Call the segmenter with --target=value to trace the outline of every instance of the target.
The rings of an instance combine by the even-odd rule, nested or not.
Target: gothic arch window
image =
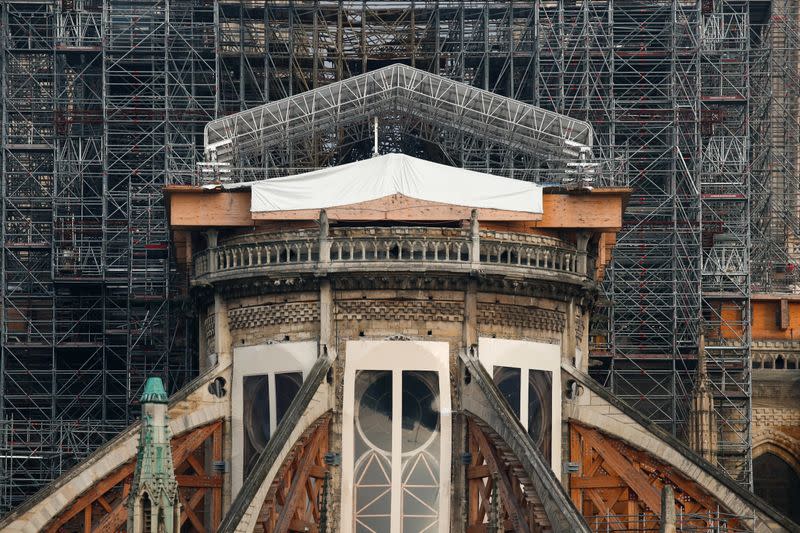
[[[233,443],[232,466],[232,486],[234,495],[238,492],[246,472],[252,467],[259,453],[263,450],[297,394],[305,377],[310,370],[317,356],[317,342],[296,342],[268,344],[235,348],[233,360],[232,411],[232,431]]]
[[[552,371],[504,366],[494,366],[492,370],[493,380],[514,414],[521,422],[548,463],[552,460]]]
[[[800,492],[800,477],[793,467],[777,454],[770,452],[766,452],[756,457],[753,461],[754,492],[794,521],[800,523],[800,509],[797,505],[796,497]]]
[[[347,343],[343,433],[342,531],[369,532],[444,532],[448,530],[448,521],[451,439],[449,376],[449,349],[447,343],[396,341],[356,341]]]
[[[144,492],[141,496],[140,502],[141,507],[142,527],[141,529],[142,533],[151,533],[152,529],[152,503],[147,492]]]
[[[542,453],[544,459],[550,463],[556,475],[560,477],[561,450],[560,445],[560,423],[561,413],[560,390],[560,349],[558,345],[538,342],[487,338],[480,337],[479,342],[479,359],[493,380],[499,391],[506,400],[512,412],[518,419]]]

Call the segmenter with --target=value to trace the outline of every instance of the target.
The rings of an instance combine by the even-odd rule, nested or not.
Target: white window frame
[[[551,467],[557,478],[561,480],[561,419],[562,415],[561,394],[561,345],[529,341],[479,337],[478,357],[491,378],[495,367],[506,367],[520,369],[520,423],[528,431],[528,416],[529,392],[528,382],[530,370],[542,370],[551,372],[552,388]]]
[[[438,533],[447,533],[450,528],[449,504],[452,497],[450,490],[452,443],[452,415],[450,381],[449,346],[448,342],[402,341],[348,341],[346,347],[346,359],[344,379],[342,443],[342,493],[341,533],[350,533],[354,532],[354,481],[355,453],[354,430],[355,402],[355,382],[356,372],[362,370],[392,371],[393,412],[399,412],[402,405],[402,393],[401,384],[403,371],[435,371],[438,375],[440,402],[440,452],[439,475],[440,484]],[[392,420],[391,530],[385,533],[400,533],[402,527],[400,516],[402,501],[402,483],[401,422],[400,418]]]
[[[274,434],[277,424],[277,411],[275,375],[293,372],[301,372],[304,382],[317,358],[318,346],[317,341],[301,341],[238,347],[234,348],[233,359],[231,401],[232,450],[231,455],[231,475],[232,497],[236,496],[243,483],[244,473],[244,422],[243,418],[244,394],[244,376],[267,375],[269,387],[269,419],[270,435]]]

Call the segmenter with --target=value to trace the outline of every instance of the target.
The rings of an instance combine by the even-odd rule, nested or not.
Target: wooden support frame
[[[678,518],[683,525],[701,528],[719,528],[713,531],[738,531],[737,521],[730,518],[730,513],[695,482],[682,475],[673,468],[659,461],[649,453],[636,449],[593,428],[571,421],[569,425],[570,437],[570,462],[579,465],[578,472],[569,475],[569,491],[572,501],[593,529],[622,532],[657,529],[660,522],[661,510],[661,491],[666,484],[673,487]]]
[[[502,531],[533,533],[550,530],[550,524],[542,506],[531,485],[530,480],[524,478],[522,467],[505,446],[500,437],[494,434],[486,427],[475,421],[467,418],[468,447],[470,462],[467,466],[466,481],[468,511],[466,533],[484,533],[490,531],[491,495],[496,491],[500,501],[498,523]]]
[[[223,474],[213,471],[213,463],[223,460],[223,421],[219,420],[173,438],[171,442],[173,458],[181,503],[181,525],[189,521],[193,531],[204,533],[216,530],[222,517]],[[49,533],[80,531],[84,533],[111,533],[125,531],[127,519],[127,498],[130,491],[135,465],[135,458],[118,468],[76,499],[43,530]]]
[[[326,476],[329,472],[329,468],[324,459],[329,449],[329,432],[330,416],[324,416],[309,428],[298,440],[281,467],[270,488],[260,510],[255,528],[253,533],[319,532],[321,513],[319,506]]]

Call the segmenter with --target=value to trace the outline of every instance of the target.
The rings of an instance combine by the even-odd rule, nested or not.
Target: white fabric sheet
[[[327,208],[354,204],[374,200],[398,193],[415,199],[473,208],[483,208],[542,214],[542,188],[536,184],[443,165],[401,154],[389,154],[351,163],[292,176],[261,181],[251,183],[252,196],[251,209],[253,213]]]

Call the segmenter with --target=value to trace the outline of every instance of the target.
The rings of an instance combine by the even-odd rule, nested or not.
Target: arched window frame
[[[301,372],[304,381],[317,358],[318,344],[314,341],[303,341],[253,345],[234,348],[232,376],[232,454],[231,459],[232,489],[233,498],[237,494],[243,483],[244,469],[244,377],[266,375],[268,380],[269,404],[269,421],[270,435],[274,434],[277,424],[275,375],[291,372]]]
[[[439,508],[438,533],[449,532],[450,520],[449,512],[452,445],[452,416],[450,381],[449,343],[443,342],[405,341],[347,341],[344,385],[342,440],[342,512],[341,533],[352,533],[354,529],[354,494],[355,440],[354,430],[356,373],[361,370],[391,371],[393,378],[393,391],[401,391],[402,371],[432,371],[438,374],[441,416],[440,421]],[[402,494],[402,456],[399,436],[401,420],[398,416],[392,420],[392,508],[391,529],[388,533],[401,533],[400,511]],[[399,399],[393,396],[393,401],[403,403]]]
[[[493,376],[494,367],[520,368],[520,421],[524,429],[528,430],[528,378],[530,370],[541,370],[551,372],[552,383],[551,400],[552,411],[551,432],[551,466],[557,478],[561,478],[561,353],[561,345],[532,341],[479,337],[478,356],[489,376]]]
[[[800,479],[800,457],[789,450],[784,446],[771,439],[760,439],[760,441],[753,449],[752,459],[754,463],[760,458],[766,455],[771,455],[784,462],[794,473]],[[774,473],[770,470],[768,477],[774,479]],[[754,478],[754,490],[757,490],[757,482]],[[767,495],[759,494],[763,499]],[[774,506],[776,502],[769,502]]]
[[[754,461],[763,455],[770,453],[780,458],[785,462],[800,476],[800,458],[793,453],[782,444],[770,438],[765,439],[761,438],[754,442],[752,457]]]

